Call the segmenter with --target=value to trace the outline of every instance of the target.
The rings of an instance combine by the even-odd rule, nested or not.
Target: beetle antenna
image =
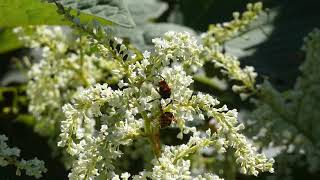
[[[166,81],[166,80],[160,73],[159,75],[162,79]]]

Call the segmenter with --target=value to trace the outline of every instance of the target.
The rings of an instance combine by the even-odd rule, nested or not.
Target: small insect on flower
[[[157,88],[156,90],[159,94],[162,97],[155,99],[154,99],[150,101],[149,102],[149,103],[154,101],[157,100],[166,99],[170,98],[171,94],[171,89],[163,77],[161,76],[163,79],[164,80],[160,80],[158,84],[159,88],[159,91]],[[173,102],[171,100],[171,102],[166,105],[168,105]]]
[[[167,127],[171,125],[172,121],[175,121],[175,117],[174,117],[173,113],[169,112],[163,112],[165,113],[161,114],[160,119],[160,124],[161,128],[163,128]]]
[[[170,126],[173,121],[176,121],[174,116],[172,112],[163,112],[163,110],[160,104],[161,117],[160,115],[160,126],[161,128],[165,128],[169,126]]]
[[[171,89],[165,80],[161,80],[159,83],[159,91],[158,91],[162,99],[166,99],[170,98],[171,94]]]

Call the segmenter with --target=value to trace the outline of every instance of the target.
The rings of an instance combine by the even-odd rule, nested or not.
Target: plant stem
[[[228,148],[226,153],[225,154],[225,159],[224,172],[223,170],[225,180],[235,180],[236,178],[236,170],[235,161],[233,157],[233,152],[232,152],[233,150],[229,148]]]

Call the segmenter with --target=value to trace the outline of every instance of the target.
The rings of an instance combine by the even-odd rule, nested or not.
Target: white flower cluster
[[[16,28],[15,32],[19,34],[19,38],[29,47],[38,49],[41,54],[41,59],[32,65],[31,69],[28,74],[29,81],[27,87],[27,94],[30,100],[29,107],[29,111],[34,115],[37,120],[36,126],[36,130],[42,134],[54,137],[59,133],[60,121],[64,117],[61,109],[62,105],[69,101],[78,88],[82,87],[86,87],[106,79],[110,74],[112,66],[112,62],[107,60],[92,52],[91,47],[87,38],[83,36],[76,37],[71,34],[70,30],[61,27],[37,26],[38,27]],[[34,33],[29,34],[30,31]]]
[[[93,88],[86,90],[74,99],[74,106],[68,104],[64,106],[64,112],[66,113],[67,119],[61,123],[61,137],[62,141],[59,142],[59,146],[68,146],[67,151],[72,155],[77,156],[77,161],[74,162],[72,171],[69,176],[70,179],[85,179],[97,176],[102,177],[110,178],[114,175],[109,172],[114,170],[113,161],[121,155],[119,148],[120,145],[126,145],[132,141],[136,137],[142,135],[142,130],[143,124],[142,120],[136,120],[134,116],[137,111],[133,107],[133,105],[123,100],[135,92],[132,91],[113,91],[106,85],[97,85]],[[101,121],[101,127],[99,131],[95,131],[94,126],[97,119]],[[101,114],[100,107],[109,105],[113,107],[105,107],[110,114]],[[122,117],[126,120],[121,121]],[[72,139],[74,135],[76,138]]]
[[[233,37],[242,31],[262,13],[262,2],[258,2],[253,4],[249,3],[247,6],[247,10],[241,15],[237,12],[233,13],[234,20],[220,24],[211,25],[206,33],[201,35],[202,42],[204,46],[203,57],[202,56],[203,61],[208,62],[214,63],[216,67],[221,69],[221,72],[227,75],[230,79],[235,80],[241,82],[241,85],[234,85],[231,89],[235,92],[240,93],[241,98],[244,99],[248,97],[252,92],[255,88],[255,79],[257,75],[252,66],[246,66],[243,70],[240,66],[240,61],[234,56],[223,53],[221,47],[225,42]]]
[[[226,41],[230,39],[242,31],[252,22],[257,19],[257,18],[262,12],[263,6],[261,2],[257,2],[253,4],[248,2],[247,6],[247,11],[246,11],[241,14],[238,12],[234,12],[233,15],[233,20],[229,22],[226,22],[222,24],[218,24],[210,25],[209,28],[208,32],[204,34],[205,38],[205,44],[211,46],[211,45],[222,44]]]
[[[202,50],[202,46],[197,44],[196,41],[195,37],[191,36],[188,32],[182,33],[178,33],[172,31],[166,32],[162,38],[156,38],[151,41],[154,43],[156,53],[161,57],[163,65],[166,66],[175,58],[176,60],[173,61],[178,61],[180,60],[182,64],[191,65],[195,65],[202,66],[202,63],[198,57]]]
[[[217,68],[221,68],[221,72],[225,74],[232,80],[240,81],[242,83],[239,85],[233,85],[232,88],[233,91],[239,93],[242,99],[246,99],[249,94],[255,89],[255,83],[257,75],[258,74],[254,71],[254,67],[250,66],[246,66],[242,69],[240,66],[240,63],[238,59],[234,56],[226,54],[224,54],[218,50],[215,50],[215,48],[210,48],[206,47],[205,49],[204,56],[205,54],[204,60],[205,58],[207,62],[213,62]]]
[[[214,140],[216,135],[211,136],[210,130],[207,131],[207,135],[203,137],[200,136],[200,132],[197,132],[195,128],[191,128],[190,130],[193,131],[193,136],[191,136],[187,144],[185,144],[178,146],[165,146],[161,155],[158,159],[153,161],[154,167],[152,168],[152,172],[144,172],[144,174],[152,179],[211,179],[215,179],[217,180],[221,178],[213,174],[207,173],[203,175],[193,176],[190,171],[190,167],[191,163],[190,160],[183,159],[183,157],[187,157],[191,154],[202,149],[203,148],[212,145],[216,145],[218,151],[219,150],[224,149],[223,144],[223,139],[218,140]]]
[[[117,84],[121,89],[113,90],[106,84],[98,84],[83,90],[79,90],[70,103],[63,107],[66,118],[61,124],[61,130],[59,146],[66,147],[68,152],[76,158],[72,170],[69,175],[70,179],[90,179],[99,178],[128,179],[130,174],[124,172],[121,176],[117,175],[116,169],[113,164],[123,154],[119,146],[128,146],[134,140],[138,138],[148,138],[155,155],[152,169],[146,169],[138,175],[131,176],[135,179],[219,179],[216,175],[208,173],[202,176],[194,176],[190,170],[190,161],[183,159],[190,154],[194,153],[208,146],[212,146],[222,154],[228,146],[235,148],[236,162],[240,165],[242,172],[257,175],[259,171],[268,171],[273,172],[273,159],[269,160],[263,155],[256,152],[255,148],[251,146],[243,135],[238,132],[244,127],[237,122],[237,110],[228,110],[226,106],[218,108],[219,101],[211,96],[200,93],[196,94],[189,87],[192,83],[192,77],[185,72],[183,64],[189,65],[199,62],[200,54],[202,47],[197,45],[196,40],[187,33],[181,33],[167,32],[162,39],[154,40],[156,48],[154,53],[145,52],[142,59],[138,60],[132,57],[128,59],[115,58],[118,69],[113,70],[124,78]],[[161,139],[160,129],[164,127],[173,127],[178,126],[181,132],[178,134],[178,138],[183,138],[183,134],[193,134],[187,144],[176,146],[161,146],[160,137]],[[208,130],[206,136],[201,136],[200,132],[188,122],[200,122],[204,123],[205,117],[215,118],[220,126],[213,134]],[[111,49],[107,47],[102,49]]]
[[[35,158],[31,160],[23,160],[25,159],[18,160],[17,158],[21,157],[20,156],[20,149],[19,149],[15,147],[12,148],[8,147],[7,143],[5,142],[9,139],[4,135],[0,135],[0,166],[4,167],[5,166],[12,165],[17,167],[17,169],[16,174],[20,176],[21,174],[21,170],[25,170],[27,176],[35,176],[33,177],[38,178],[42,177],[42,173],[46,173],[48,171],[47,170],[44,165],[44,162],[36,158]]]

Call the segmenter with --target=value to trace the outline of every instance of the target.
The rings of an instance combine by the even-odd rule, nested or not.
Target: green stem
[[[224,165],[224,172],[223,170],[225,180],[235,180],[236,178],[236,168],[235,161],[233,157],[233,154],[232,149],[229,148],[225,154],[226,163]]]
[[[226,89],[223,85],[220,84],[222,83],[217,80],[212,78],[210,78],[204,75],[196,75],[194,76],[193,77],[194,81],[196,81],[210,87],[211,88],[216,89],[222,91]]]
[[[188,146],[190,147],[186,150],[179,153],[175,158],[173,162],[174,163],[175,163],[180,159],[188,155],[189,154],[196,152],[199,148],[206,146],[208,146],[214,143],[213,141],[207,140],[209,141],[204,141],[199,144],[195,145]]]
[[[173,162],[174,163],[175,163],[180,159],[186,156],[186,155],[196,151],[199,147],[196,145],[194,146],[187,149],[189,150],[183,151],[176,156]]]
[[[149,140],[155,155],[158,157],[159,157],[161,148],[160,143],[160,133],[158,128],[152,128],[151,124],[151,120],[150,120],[145,112],[141,112],[141,114],[144,120],[144,124],[145,134],[147,136]]]

